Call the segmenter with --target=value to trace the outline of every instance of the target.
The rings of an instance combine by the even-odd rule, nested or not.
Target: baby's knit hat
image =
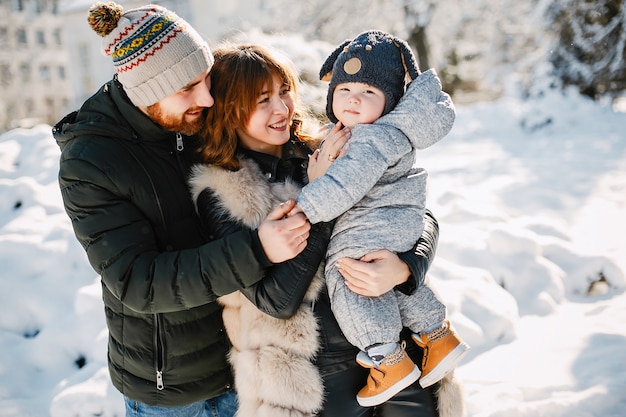
[[[207,43],[188,23],[173,12],[157,5],[148,5],[123,12],[122,6],[114,2],[94,4],[89,11],[88,21],[93,30],[104,38],[102,43],[103,53],[111,56],[118,79],[133,104],[137,106],[149,106],[158,102],[179,90],[212,66],[214,58]]]
[[[333,112],[332,107],[333,94],[336,86],[341,83],[350,82],[364,83],[376,87],[384,92],[386,100],[383,114],[387,113],[394,108],[404,93],[405,85],[417,77],[420,73],[414,55],[406,42],[390,34],[381,31],[371,30],[362,33],[352,40],[346,40],[334,50],[322,66],[319,76],[322,81],[330,81],[327,98],[326,112],[330,120],[335,123],[338,121]]]

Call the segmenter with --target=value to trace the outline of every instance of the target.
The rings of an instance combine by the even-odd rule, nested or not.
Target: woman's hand
[[[342,124],[338,121],[329,132],[324,139],[319,149],[315,150],[313,154],[309,158],[309,162],[307,171],[309,182],[324,175],[334,160],[345,155],[347,148],[346,144],[351,135],[349,127],[342,128]]]
[[[345,279],[346,284],[350,290],[360,295],[365,296],[374,297],[379,296],[393,289],[395,286],[406,282],[410,275],[410,271],[407,265],[395,254],[387,250],[379,250],[365,255],[359,260],[348,258],[342,258],[338,260],[337,264],[339,271]]]

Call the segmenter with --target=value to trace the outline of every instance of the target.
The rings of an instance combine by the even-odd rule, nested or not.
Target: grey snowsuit
[[[334,315],[348,340],[362,350],[376,343],[397,342],[403,325],[417,333],[445,319],[445,308],[433,290],[426,285],[419,286],[414,294],[408,296],[394,290],[379,297],[362,297],[349,290],[335,264],[340,257],[359,258],[372,251],[382,249],[400,252],[409,250],[422,232],[425,206],[427,172],[422,168],[414,168],[416,150],[426,148],[443,138],[451,129],[455,118],[455,109],[449,95],[442,91],[440,80],[433,69],[423,73],[410,84],[405,94],[395,108],[372,124],[354,126],[346,155],[336,160],[323,176],[306,185],[296,200],[312,224],[337,218],[328,249],[325,276]]]

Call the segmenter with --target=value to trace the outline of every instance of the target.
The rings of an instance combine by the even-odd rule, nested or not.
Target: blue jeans
[[[210,399],[182,406],[168,407],[151,406],[137,401],[131,400],[125,397],[126,409],[126,417],[233,417],[237,408],[237,398],[234,391],[228,391],[220,396]]]

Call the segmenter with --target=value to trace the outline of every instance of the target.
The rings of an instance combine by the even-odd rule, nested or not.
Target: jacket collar
[[[122,85],[115,76],[112,81],[108,84],[109,93],[112,99],[122,116],[128,123],[134,132],[136,132],[141,139],[145,141],[160,141],[166,138],[170,138],[176,133],[167,130],[158,125],[132,103],[123,89]]]
[[[254,160],[259,166],[265,175],[272,181],[283,181],[286,174],[288,175],[295,174],[294,170],[300,173],[296,176],[301,177],[296,180],[306,180],[306,168],[308,164],[308,155],[311,151],[304,142],[296,139],[291,139],[283,145],[281,158],[247,149],[240,146],[238,148],[238,153],[243,156]]]
[[[92,96],[84,102],[80,109],[69,114],[56,124],[53,129],[54,136],[61,149],[70,141],[77,137],[85,135],[91,135],[116,138],[125,140],[154,142],[163,141],[168,138],[173,139],[175,132],[171,132],[159,126],[140,110],[131,103],[121,85],[115,77],[105,84]]]

